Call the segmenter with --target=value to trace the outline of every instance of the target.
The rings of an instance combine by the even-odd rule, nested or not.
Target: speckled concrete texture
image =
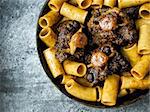
[[[62,94],[51,82],[46,75],[40,63],[37,52],[36,47],[36,25],[40,11],[44,4],[45,0],[0,0],[0,112],[146,112],[150,111],[149,104],[149,98],[142,99],[142,100],[135,103],[127,107],[115,109],[97,109],[85,106],[74,101],[73,101]]]

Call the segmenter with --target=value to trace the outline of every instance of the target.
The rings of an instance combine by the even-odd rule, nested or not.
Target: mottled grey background
[[[0,112],[127,112],[146,112],[150,111],[149,104],[149,98],[142,99],[142,100],[135,103],[127,107],[115,109],[106,109],[104,110],[91,108],[77,103],[77,102],[73,101],[62,94],[51,82],[46,75],[40,63],[37,52],[36,47],[36,25],[40,11],[44,4],[45,0],[0,0]]]

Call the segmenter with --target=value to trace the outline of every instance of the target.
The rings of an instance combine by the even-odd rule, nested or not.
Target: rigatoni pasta
[[[104,5],[107,6],[111,7],[112,9],[116,4],[116,0],[104,0]]]
[[[48,4],[49,8],[54,11],[59,11],[63,3],[67,1],[68,0],[50,0]]]
[[[39,20],[39,24],[42,28],[51,27],[52,26],[60,20],[60,17],[59,13],[54,11],[51,11],[49,12],[43,16],[42,17],[41,16]]]
[[[120,77],[117,75],[109,75],[111,76],[107,76],[109,77],[105,80],[103,89],[101,103],[108,106],[112,106],[116,104],[118,92],[119,86],[119,81]]]
[[[140,54],[144,54],[142,55],[146,54],[150,54],[150,37],[149,39],[150,35],[150,31],[149,28],[150,30],[150,25],[142,25],[141,27],[140,25],[139,34],[138,47],[138,53]]]
[[[150,70],[150,55],[143,55],[140,61],[131,69],[131,73],[135,79],[136,78],[138,80],[140,80],[144,78]]]
[[[90,101],[97,101],[97,97],[96,88],[92,87],[94,88],[89,87],[85,87],[80,85],[73,80],[68,81],[65,85],[65,88],[67,92],[76,97],[83,100]]]
[[[148,19],[138,19],[136,22],[136,27],[139,31],[139,28],[143,25],[150,25],[150,20]]]
[[[82,85],[86,87],[92,87],[93,85],[93,83],[91,83],[86,79],[82,77],[78,77],[74,80],[81,85]]]
[[[127,76],[129,77],[123,76],[121,78],[122,86],[121,84],[121,89],[149,89],[150,87],[150,77],[149,76],[144,79],[140,80],[138,80],[133,77]]]
[[[93,0],[76,0],[77,3],[81,9],[87,9],[90,5],[91,7],[92,1]]]
[[[44,52],[44,56],[48,65],[48,66],[51,71],[54,78],[56,78],[61,75],[64,75],[64,71],[62,66],[58,59],[55,57],[55,51],[56,53],[55,49],[51,48],[47,48],[49,49],[44,50],[43,54]]]
[[[127,95],[128,93],[127,89],[121,89],[118,94],[118,97],[122,97]]]
[[[123,97],[129,94],[131,94],[137,90],[135,89],[121,89],[118,95],[118,97]]]
[[[102,98],[102,91],[103,91],[101,87],[97,86],[96,85],[97,97],[97,102],[100,102]]]
[[[118,6],[121,10],[123,8],[135,6],[143,4],[147,2],[149,2],[149,0],[118,0]]]
[[[103,0],[93,0],[92,5],[93,8],[101,8],[103,4]]]
[[[87,11],[81,9],[67,3],[64,3],[61,8],[60,13],[61,14],[66,17],[70,18],[71,20],[75,20],[80,22],[83,23],[85,22],[86,17],[88,13]]]
[[[40,39],[49,47],[54,47],[56,40],[57,36],[53,31],[51,28],[47,27],[47,28],[42,29],[40,33],[39,34]]]
[[[65,84],[72,79],[73,79],[75,78],[71,75],[66,74],[64,75],[63,76],[61,84]]]
[[[150,3],[145,3],[147,4],[143,4],[140,8],[139,11],[139,15],[144,19],[150,19]]]
[[[82,77],[86,74],[87,69],[85,64],[72,61],[69,60],[65,60],[63,63],[64,69],[67,74],[70,74],[75,76]]]
[[[64,22],[71,19],[68,19],[70,18],[64,17],[58,22],[58,26],[59,25]]]
[[[118,92],[118,97],[123,97],[134,92],[136,89],[120,89],[119,94]],[[131,77],[132,76],[130,72],[124,72],[120,75],[127,77]]]
[[[132,45],[134,46],[128,47],[124,47],[122,50],[123,55],[127,58],[132,66],[132,67],[139,61],[141,57],[138,53],[138,49],[137,44]]]

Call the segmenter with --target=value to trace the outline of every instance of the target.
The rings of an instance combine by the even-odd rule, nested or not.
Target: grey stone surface
[[[0,112],[127,112],[146,112],[150,111],[149,104],[149,98],[146,98],[131,105],[123,108],[113,109],[97,109],[85,106],[74,101],[73,101],[62,94],[51,82],[46,75],[40,63],[37,52],[36,47],[36,40],[35,36],[36,34],[36,25],[40,11],[44,4],[45,0],[0,0]]]

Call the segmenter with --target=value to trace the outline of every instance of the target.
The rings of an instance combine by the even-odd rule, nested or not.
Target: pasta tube
[[[139,61],[141,57],[140,56],[138,53],[138,51],[137,44],[132,45],[134,46],[127,48],[128,47],[124,47],[122,50],[123,55],[127,58],[132,66],[132,67]]]
[[[128,77],[122,76],[121,79],[122,82],[121,89],[149,89],[150,87],[150,77],[146,77],[146,78],[141,80],[137,80],[133,77],[128,76],[130,77]]]
[[[47,27],[47,28],[42,29],[40,33],[39,34],[40,39],[49,47],[54,47],[56,40],[57,36],[56,35],[51,28]]]
[[[65,86],[66,91],[70,94],[80,99],[88,101],[96,101],[97,99],[97,97],[96,88],[86,87],[80,85],[72,79],[66,83]]]
[[[41,17],[40,17],[39,21],[39,25],[43,28],[50,27],[52,26],[59,21],[60,17],[59,13],[54,11],[51,11],[49,12],[45,15]]]
[[[128,94],[126,94],[126,93],[130,94],[134,92],[136,89],[127,89],[129,90],[125,89],[121,89],[118,95],[118,97],[122,97]],[[132,76],[130,72],[123,72],[122,75],[125,76],[131,77]]]
[[[73,76],[83,77],[86,73],[87,69],[85,64],[72,61],[68,60],[65,60],[63,64],[65,72],[68,74],[75,75]]]
[[[137,89],[127,89],[129,90],[125,89],[121,89],[118,95],[118,97],[122,97],[128,94],[134,93],[133,92]],[[132,76],[130,72],[123,72],[122,75],[125,76],[131,77]]]
[[[118,95],[118,97],[123,97],[129,94],[133,94],[131,93],[135,92],[136,89],[121,89]]]
[[[150,0],[118,0],[118,6],[120,9],[123,8],[135,6],[143,4],[150,1]]]
[[[104,85],[102,95],[101,103],[108,106],[112,106],[116,104],[117,97],[119,86],[119,81],[120,77],[117,75],[112,75],[108,76],[104,83]]]
[[[69,18],[65,17],[63,17],[58,23],[57,25],[59,25],[65,21],[71,20]]]
[[[72,79],[73,79],[75,78],[71,75],[63,75],[63,78],[61,84],[65,84]]]
[[[86,9],[91,6],[92,2],[92,0],[76,0],[77,3],[81,9]]]
[[[116,0],[104,0],[104,5],[107,6],[111,7],[112,9],[116,4]]]
[[[147,4],[142,5],[139,10],[139,15],[144,19],[150,19],[150,3],[145,3]]]
[[[139,31],[139,28],[143,25],[150,25],[150,20],[146,19],[138,19],[136,22],[136,27]]]
[[[133,92],[137,89],[127,89],[129,90],[125,89],[121,89],[118,95],[118,97],[122,97],[127,95],[128,94],[134,93]],[[123,72],[122,75],[125,76],[130,76],[131,77],[132,76],[130,72]]]
[[[141,54],[150,54],[150,25],[143,25],[140,27],[139,34],[138,47],[138,53]]]
[[[93,85],[93,83],[88,82],[87,79],[81,77],[77,77],[75,80],[76,82],[84,86],[88,87],[92,87]]]
[[[121,89],[118,95],[118,97],[122,97],[127,95],[128,93],[127,89]]]
[[[102,88],[98,86],[96,86],[97,94],[97,98],[98,96],[97,101],[98,102],[100,102],[102,98]]]
[[[49,8],[54,11],[59,11],[63,3],[67,1],[68,0],[50,0],[48,4]]]
[[[150,55],[143,55],[140,61],[131,69],[131,73],[133,76],[135,78],[139,80],[143,79],[147,74],[149,72],[150,68]]]
[[[54,78],[58,78],[57,77],[64,74],[64,71],[62,66],[59,61],[55,56],[55,49],[51,48],[47,48],[49,49],[44,50],[43,54],[44,52],[44,56],[48,65],[48,66],[51,71]]]
[[[103,4],[103,0],[93,0],[92,4],[93,8],[101,8]]]
[[[77,6],[78,5],[76,0],[69,0],[69,3],[75,6]]]
[[[64,3],[61,8],[60,13],[62,15],[66,17],[72,19],[70,20],[75,20],[80,22],[83,23],[85,22],[86,17],[88,13],[87,11],[81,9],[67,3]]]

